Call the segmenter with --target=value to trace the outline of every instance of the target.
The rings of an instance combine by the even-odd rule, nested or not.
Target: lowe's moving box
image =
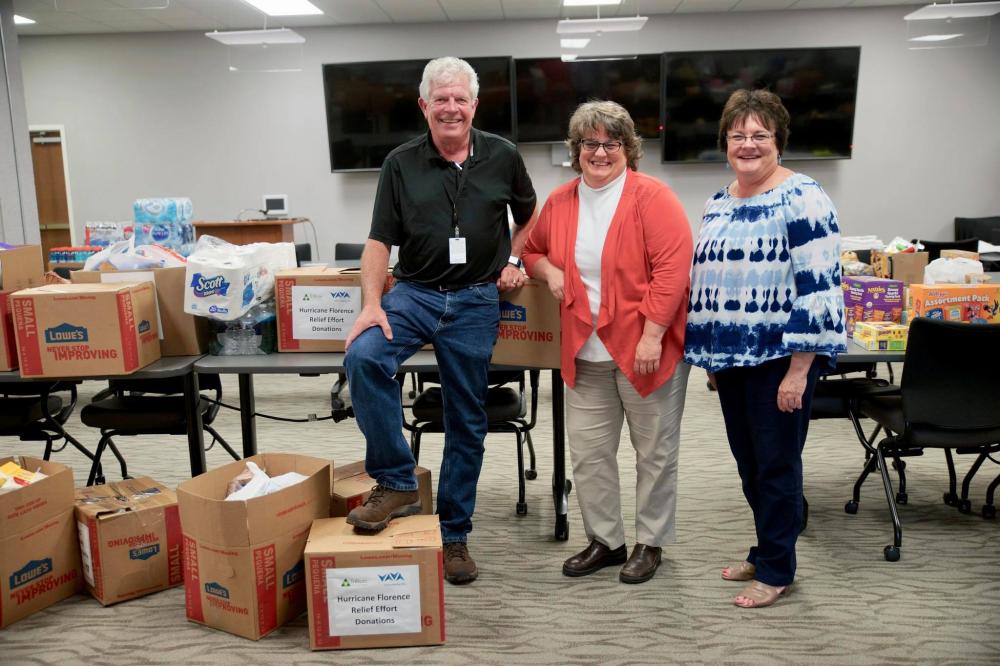
[[[888,321],[897,323],[901,321],[904,299],[904,285],[901,281],[865,276],[844,276],[842,282],[847,328],[847,336],[852,338],[855,323],[861,321]]]
[[[912,304],[912,316],[955,321],[994,324],[1000,323],[1000,285],[987,284],[938,284],[932,285],[914,284],[909,287],[909,298]]]
[[[135,271],[118,271],[112,270],[90,271],[75,271],[69,274],[73,283],[107,283],[129,281],[153,281],[155,285],[160,331],[160,347],[162,356],[182,356],[203,354],[208,350],[209,323],[206,318],[188,314],[184,310],[185,278],[186,269],[182,267],[170,267]]]
[[[445,625],[442,546],[438,517],[434,515],[416,515],[391,521],[384,530],[374,535],[356,533],[343,517],[316,521],[311,530],[305,552],[307,582],[310,643],[313,650],[429,645],[445,643]]]
[[[365,471],[365,462],[362,461],[346,465],[333,467],[333,489],[330,516],[335,517],[342,517],[347,515],[350,510],[360,505],[367,499],[376,483]],[[421,507],[421,514],[430,515],[434,513],[431,472],[425,468],[417,466],[415,470]]]
[[[0,251],[0,370],[10,370],[18,368],[18,361],[12,314],[9,297],[14,291],[43,284],[44,266],[40,247],[36,245],[26,245]]]
[[[74,594],[82,589],[82,577],[80,573],[80,559],[73,512],[73,472],[64,465],[31,457],[0,458],[0,466],[11,461],[31,472],[40,471],[48,477],[16,490],[0,493],[0,629]]]
[[[522,287],[500,295],[500,320],[497,342],[492,354],[492,364],[555,369],[560,368],[560,304],[552,295],[544,281],[527,279]]]
[[[331,464],[327,461],[300,455],[265,453],[229,464],[182,483],[177,489],[183,537],[184,580],[187,616],[189,620],[256,640],[301,614],[306,608],[303,554],[312,521],[329,516],[331,484]],[[293,471],[308,476],[306,480],[269,495],[244,501],[225,501],[227,484],[246,469],[245,461],[253,461],[271,477]]]
[[[361,277],[358,269],[343,269],[324,267],[303,267],[279,272],[275,278],[275,290],[278,336],[278,351],[283,352],[344,352],[346,339],[362,307]],[[388,292],[394,282],[391,274],[387,277],[383,293]]]
[[[113,284],[70,284],[48,285],[19,291],[11,296],[21,375],[25,377],[60,377],[129,374],[159,359],[160,355],[154,288],[151,282]]]
[[[89,591],[104,606],[156,592],[182,584],[181,533],[176,493],[148,477],[140,477],[76,490],[76,516],[84,578]]]

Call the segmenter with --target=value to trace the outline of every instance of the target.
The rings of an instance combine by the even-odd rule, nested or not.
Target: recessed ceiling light
[[[291,29],[281,28],[279,29],[247,30],[239,31],[214,31],[205,33],[206,36],[223,44],[231,46],[241,46],[271,44],[289,44],[304,43],[305,38]]]
[[[15,14],[13,17],[14,24],[20,25],[35,24],[36,22],[35,20]]]
[[[958,38],[964,36],[964,33],[955,33],[953,34],[931,34],[910,38],[909,41],[918,42],[940,42]]]
[[[1000,12],[1000,1],[992,1],[988,2],[974,2],[943,4],[930,4],[904,16],[904,20],[910,21],[915,20],[936,20],[958,18],[974,18],[991,16]]]
[[[563,6],[598,6],[617,5],[621,4],[621,0],[563,0]]]
[[[324,12],[307,0],[245,0],[243,1],[270,16],[285,16],[318,15]]]
[[[629,31],[636,31],[641,29],[649,19],[645,16],[636,16],[634,17],[625,17],[590,19],[564,19],[559,21],[557,25],[557,33],[564,34]]]
[[[564,38],[560,40],[560,46],[563,48],[568,48],[581,49],[587,46],[591,40],[588,38]]]

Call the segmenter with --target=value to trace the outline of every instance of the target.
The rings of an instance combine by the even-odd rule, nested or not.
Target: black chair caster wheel
[[[943,494],[943,499],[944,503],[949,506],[956,506],[958,503],[958,497],[955,493],[948,492]]]
[[[844,509],[846,513],[852,515],[857,514],[859,506],[858,502],[851,500],[846,503]]]
[[[958,509],[960,513],[967,514],[971,514],[972,511],[971,506],[971,501],[967,499],[961,499],[958,504]]]
[[[891,545],[884,547],[884,556],[885,560],[891,562],[897,562],[900,558],[900,550],[898,547]]]
[[[524,475],[525,480],[535,480],[537,477],[537,470],[528,469],[530,470],[525,470]]]
[[[527,504],[525,503],[518,502],[516,506],[516,511],[517,515],[522,516],[527,515],[528,512],[527,508]]]
[[[896,496],[896,500],[897,504],[907,505],[908,501],[908,494],[904,492],[897,492]]]
[[[982,515],[984,519],[989,519],[991,520],[996,519],[996,507],[993,505],[983,505],[982,510]]]
[[[571,492],[572,490],[573,485],[571,480],[566,480],[565,486],[565,490],[567,494]]]

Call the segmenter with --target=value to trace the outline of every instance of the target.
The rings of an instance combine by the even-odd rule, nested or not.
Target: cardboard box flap
[[[41,247],[37,245],[26,245],[11,248],[7,250],[0,250],[0,287],[4,290],[14,290],[42,284],[43,280],[44,266]]]
[[[176,494],[165,486],[148,477],[140,477],[107,484],[76,489],[76,505],[79,513],[86,516],[104,519],[126,512],[133,512],[148,508],[173,505],[177,503]]]
[[[337,481],[354,477],[363,474],[367,476],[365,468],[365,461],[359,461],[345,465],[335,466],[333,470],[333,479],[335,486]]]
[[[440,548],[442,544],[438,517],[434,515],[416,515],[392,520],[386,528],[377,534],[368,534],[358,533],[342,517],[316,521],[310,533],[305,553],[350,552],[384,550],[389,551],[400,548]]]
[[[0,457],[0,466],[10,461],[29,471],[40,471],[48,477],[13,491],[0,494],[0,535],[6,536],[18,533],[53,517],[72,507],[73,497],[73,478],[71,469],[65,465],[29,456]]]
[[[84,293],[104,292],[113,293],[124,291],[130,288],[146,284],[148,289],[152,287],[151,283],[133,282],[131,283],[116,283],[112,284],[100,283],[74,284],[48,284],[19,291],[15,296],[25,296],[39,294],[65,294],[74,295]]]

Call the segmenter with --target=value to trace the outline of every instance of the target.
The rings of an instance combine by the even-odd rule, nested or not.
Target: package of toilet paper
[[[275,272],[296,266],[294,243],[258,243],[247,245],[235,245],[211,236],[201,236],[187,261],[184,306],[187,313],[227,321],[237,319],[257,304],[273,296]]]

